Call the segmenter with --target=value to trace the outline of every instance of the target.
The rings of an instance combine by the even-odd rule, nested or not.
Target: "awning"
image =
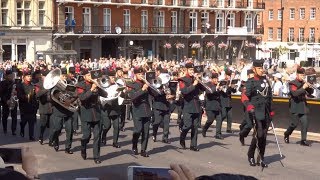
[[[78,53],[74,50],[47,50],[45,51],[37,51],[36,54],[41,55],[41,54],[44,55],[75,55]]]

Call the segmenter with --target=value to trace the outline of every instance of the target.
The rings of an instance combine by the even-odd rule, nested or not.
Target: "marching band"
[[[171,72],[164,68],[151,66],[147,68],[138,66],[131,69],[135,77],[131,78],[128,70],[120,67],[112,67],[100,70],[87,68],[81,68],[77,74],[75,67],[48,69],[45,65],[38,71],[39,77],[31,76],[36,73],[29,69],[25,69],[21,72],[5,71],[5,79],[0,84],[1,101],[3,106],[3,115],[2,122],[4,133],[7,134],[7,119],[10,112],[12,119],[11,131],[15,136],[17,123],[17,110],[19,106],[21,117],[21,128],[20,135],[24,138],[24,130],[27,123],[29,128],[29,140],[34,141],[34,129],[37,111],[40,115],[40,124],[39,143],[43,144],[43,137],[45,130],[49,127],[49,145],[57,151],[59,150],[59,138],[64,124],[66,134],[65,153],[73,155],[72,148],[73,135],[77,134],[80,120],[82,133],[81,144],[81,155],[83,159],[87,159],[87,146],[93,132],[93,159],[96,164],[101,163],[100,156],[100,147],[107,144],[107,133],[113,126],[113,138],[112,147],[120,148],[118,141],[120,131],[124,131],[125,121],[132,116],[134,127],[132,138],[132,153],[138,156],[138,141],[141,136],[141,147],[140,156],[149,157],[147,152],[150,124],[152,129],[152,141],[157,142],[159,127],[163,126],[162,142],[169,145],[169,126],[171,113],[176,110],[178,114],[177,122],[180,130],[180,144],[182,148],[187,149],[185,140],[188,133],[191,129],[191,141],[190,150],[199,151],[197,140],[198,136],[198,129],[201,123],[201,117],[205,111],[207,120],[202,128],[202,136],[207,137],[207,131],[216,119],[216,139],[224,139],[221,131],[223,119],[227,119],[227,133],[233,133],[231,128],[232,122],[232,115],[231,96],[239,88],[242,93],[241,99],[243,103],[245,116],[244,121],[240,126],[239,138],[242,146],[252,127],[255,131],[248,153],[248,158],[250,166],[260,165],[267,168],[264,158],[267,130],[272,119],[273,113],[271,104],[272,98],[271,86],[264,74],[262,68],[263,63],[254,60],[253,67],[247,71],[248,81],[241,82],[235,78],[235,74],[229,69],[225,71],[225,78],[219,80],[219,73],[195,66],[193,62],[187,62],[179,71]],[[289,144],[289,136],[296,127],[299,119],[302,123],[301,145],[307,146],[306,137],[308,125],[305,103],[305,94],[312,94],[310,84],[303,81],[299,74],[305,74],[304,70],[300,67],[297,71],[297,80],[290,82],[290,100],[291,104],[290,111],[293,116],[292,122],[285,134],[285,142]],[[258,150],[259,162],[255,163],[254,154],[256,148]]]

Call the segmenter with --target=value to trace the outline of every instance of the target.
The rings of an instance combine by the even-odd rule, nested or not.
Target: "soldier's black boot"
[[[310,146],[310,144],[305,140],[301,140],[300,145],[303,146]]]
[[[264,160],[264,158],[261,158],[260,162],[257,162],[257,165],[263,167],[263,168],[267,168],[268,166],[268,165]]]
[[[106,145],[106,137],[107,131],[104,129],[102,132],[101,139],[101,143],[102,145]]]
[[[196,152],[200,150],[197,146],[192,146],[191,145],[190,150],[195,151],[196,151]]]
[[[152,138],[155,143],[157,139],[157,131],[159,129],[155,126],[153,126]]]
[[[134,155],[138,155],[139,154],[138,151],[137,144],[133,144],[132,149],[132,151]]]
[[[95,164],[100,164],[101,162],[102,161],[98,158],[95,158],[94,160]]]
[[[210,126],[210,124],[206,123],[205,124],[202,129],[202,136],[205,137],[206,137],[206,132]]]
[[[180,135],[180,144],[183,149],[186,149],[185,141],[186,133],[185,131],[182,131]]]
[[[215,134],[215,139],[218,139],[223,140],[224,139],[221,134],[217,134],[216,136]]]
[[[289,143],[289,133],[288,135],[287,130],[284,134],[284,139],[285,143]]]
[[[145,150],[141,150],[141,156],[145,157],[149,157],[149,156]]]
[[[138,155],[139,153],[138,152],[138,148],[137,147],[138,141],[140,134],[133,133],[135,134],[133,134],[132,143],[132,151],[134,155]]]
[[[66,148],[65,151],[66,154],[73,154],[73,152],[69,149],[71,148]]]
[[[112,146],[116,148],[121,148],[121,146],[117,143],[113,143],[113,145]]]
[[[85,161],[87,157],[86,149],[86,145],[85,140],[81,140],[81,156]]]
[[[20,136],[23,137],[24,137],[24,129],[21,129],[20,132]]]
[[[245,144],[244,137],[240,132],[239,134],[239,139],[241,143],[242,146],[246,145]]]
[[[38,141],[39,141],[40,144],[43,145],[43,138],[44,137],[40,136]]]
[[[249,165],[252,166],[256,166],[255,159],[251,157],[252,158],[248,157]]]

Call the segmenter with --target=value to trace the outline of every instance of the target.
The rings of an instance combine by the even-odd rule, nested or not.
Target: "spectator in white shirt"
[[[282,88],[283,90],[282,82],[280,81],[282,77],[283,76],[279,73],[275,73],[277,74],[274,74],[274,78],[273,91],[273,95],[276,96],[280,96],[281,98],[282,94]]]

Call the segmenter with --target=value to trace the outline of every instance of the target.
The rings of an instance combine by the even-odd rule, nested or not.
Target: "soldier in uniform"
[[[248,159],[250,166],[260,165],[263,167],[269,167],[264,161],[264,156],[266,144],[267,133],[269,125],[271,119],[274,114],[271,110],[272,96],[272,89],[268,81],[264,75],[263,77],[263,61],[254,60],[253,65],[254,77],[249,79],[246,83],[244,91],[241,99],[247,110],[254,125],[255,136],[252,139],[248,152]],[[260,158],[260,162],[255,162],[254,156],[256,147]]]
[[[76,85],[77,81],[78,81],[75,75],[75,68],[73,67],[69,67],[67,81],[68,84],[72,85]],[[79,129],[79,120],[78,116],[79,116],[78,112],[74,112],[73,115],[73,122],[72,126],[73,131],[73,135],[77,135],[78,134],[77,130]]]
[[[190,150],[195,151],[199,151],[197,144],[198,128],[200,121],[200,117],[202,110],[200,106],[199,96],[201,92],[200,91],[200,86],[197,84],[199,83],[198,79],[194,77],[194,64],[190,62],[189,62],[184,66],[187,68],[186,73],[184,77],[180,78],[179,85],[180,90],[183,96],[184,102],[183,111],[182,109],[183,117],[183,125],[180,136],[180,144],[184,150],[185,148],[186,150],[185,142],[186,134],[187,136],[189,130],[191,129],[191,141]]]
[[[216,73],[212,73],[211,78],[211,82],[208,82],[207,85],[212,91],[212,92],[206,89],[205,94],[205,105],[204,105],[206,112],[207,116],[207,120],[204,126],[203,125],[202,133],[203,137],[206,137],[206,132],[208,129],[212,124],[215,119],[216,121],[216,136],[222,135],[221,134],[221,128],[222,124],[221,113],[220,92],[220,88],[218,82],[218,76],[220,76]],[[220,129],[220,133],[219,131]]]
[[[138,150],[137,146],[140,135],[142,136],[141,141],[141,156],[145,157],[149,157],[149,156],[146,151],[148,142],[151,113],[151,108],[149,102],[149,88],[148,84],[143,79],[144,74],[144,70],[140,67],[136,67],[135,69],[134,67],[134,72],[136,80],[132,83],[128,85],[126,85],[130,87],[129,92],[129,97],[132,101],[132,116],[134,124],[134,128],[132,142],[132,150],[135,155],[138,155]]]
[[[246,108],[243,104],[244,114],[244,119],[243,121],[239,127],[240,128],[239,139],[241,143],[243,146],[245,145],[244,138],[247,137],[251,130],[253,126],[252,127],[252,122],[249,116],[249,114],[246,110]],[[252,69],[248,69],[250,70],[247,70],[247,74],[248,78],[249,79],[254,77],[254,73]],[[240,90],[238,90],[242,93],[245,93],[245,86],[246,82],[242,82],[241,87],[240,85]]]
[[[16,96],[17,94],[16,88],[14,89],[13,90],[14,86],[17,87],[17,84],[13,78],[13,72],[10,70],[6,70],[5,73],[5,80],[1,81],[0,84],[0,90],[1,102],[3,106],[2,122],[4,134],[7,134],[7,122],[9,114],[10,112],[12,121],[11,125],[11,129],[12,135],[16,135],[17,119],[17,102],[13,101],[12,96]]]
[[[290,91],[289,95],[290,97],[289,104],[290,112],[292,117],[291,118],[290,124],[288,128],[284,134],[284,139],[285,143],[289,143],[289,137],[297,126],[299,121],[301,122],[301,140],[300,145],[305,146],[310,146],[310,144],[305,140],[307,139],[308,123],[307,114],[309,110],[307,105],[306,96],[311,96],[313,92],[313,88],[310,88],[310,83],[304,81],[305,75],[305,69],[301,68],[298,68],[296,74],[296,79],[290,82],[289,83],[289,87]]]
[[[161,85],[160,90],[161,94],[155,93],[152,94],[154,98],[153,103],[153,111],[154,115],[153,130],[153,141],[156,142],[158,129],[160,125],[160,123],[163,123],[163,135],[162,142],[165,143],[169,144],[170,143],[168,139],[169,134],[170,112],[170,104],[169,100],[174,98],[174,96],[170,94],[166,94],[165,90],[163,85]],[[168,70],[162,68],[161,73],[168,73]]]
[[[118,103],[118,98],[115,98],[106,103],[102,108],[101,115],[102,113],[102,118],[101,122],[102,126],[102,132],[101,143],[106,146],[106,136],[111,127],[111,124],[113,124],[113,142],[112,146],[116,148],[120,148],[121,147],[118,143],[119,134],[120,128],[119,123],[120,119],[119,114],[120,116],[120,106]],[[108,76],[110,85],[115,85],[115,77],[116,73],[113,69],[108,69],[104,71],[106,71],[106,75]]]
[[[51,120],[53,124],[53,131],[50,142],[53,142],[54,147],[55,151],[59,151],[59,136],[62,130],[63,126],[64,123],[65,127],[66,135],[65,149],[65,153],[70,154],[74,154],[71,150],[72,141],[73,135],[73,125],[72,127],[73,119],[73,112],[70,111],[61,105],[56,102],[56,101],[52,100],[53,114],[52,112]],[[76,92],[68,92],[70,96],[71,95],[70,99],[65,100],[65,106],[69,106],[72,101],[76,99]],[[63,81],[67,81],[67,69],[65,68],[61,68],[61,74],[60,79]],[[52,98],[59,99],[58,94],[53,94],[54,97],[50,97]],[[61,93],[65,93],[67,92],[63,92]]]
[[[52,106],[51,102],[50,91],[46,89],[44,89],[43,85],[43,81],[45,77],[49,72],[47,69],[45,69],[41,71],[42,77],[36,85],[35,83],[36,95],[36,96],[39,102],[39,106],[40,122],[40,127],[39,142],[42,146],[43,142],[43,136],[46,128],[49,128],[51,124],[50,121],[50,117],[52,113]],[[52,133],[53,132],[49,133],[52,134]]]
[[[86,148],[90,140],[92,129],[93,131],[93,136],[94,140],[93,145],[93,155],[94,161],[97,165],[101,163],[100,156],[100,131],[101,109],[98,100],[99,96],[107,97],[107,93],[102,90],[97,86],[97,82],[92,79],[89,69],[82,69],[82,73],[84,76],[84,81],[79,82],[77,86],[77,90],[79,98],[81,102],[80,111],[81,120],[82,124],[82,133],[83,135],[81,139],[81,155],[84,160],[87,158]]]
[[[222,117],[222,121],[225,119],[227,119],[227,128],[226,132],[229,133],[233,133],[232,129],[231,131],[232,121],[232,111],[231,98],[231,94],[236,92],[236,90],[233,84],[231,84],[231,77],[232,71],[230,70],[226,70],[225,75],[225,77],[224,82],[225,80],[228,84],[225,86],[225,90],[221,91],[220,92],[221,105]],[[216,139],[223,139],[222,134],[215,136]],[[220,131],[221,133],[221,129],[217,131]]]
[[[19,105],[21,117],[20,127],[20,134],[23,138],[25,134],[24,132],[25,126],[28,122],[29,130],[29,140],[33,141],[35,140],[34,135],[34,126],[36,122],[36,115],[38,107],[38,103],[36,98],[35,89],[34,85],[31,83],[32,79],[32,73],[31,69],[24,69],[23,74],[23,83],[17,85],[17,94],[19,101]]]

